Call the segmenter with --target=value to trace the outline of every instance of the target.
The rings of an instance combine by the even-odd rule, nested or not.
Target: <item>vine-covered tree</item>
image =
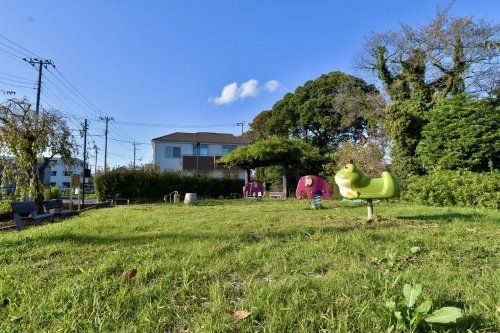
[[[374,129],[377,121],[382,112],[383,102],[376,87],[367,83],[363,80],[341,72],[332,72],[307,82],[302,86],[298,87],[295,92],[286,94],[283,99],[277,102],[270,111],[265,111],[256,116],[250,126],[250,137],[257,139],[264,139],[274,135],[285,137],[301,138],[319,148],[322,154],[329,152],[343,141],[347,139],[354,140],[360,140],[370,131],[370,124]]]
[[[366,39],[359,63],[360,68],[375,72],[382,82],[391,101],[385,110],[386,127],[393,144],[391,155],[393,159],[393,169],[400,178],[404,178],[407,173],[418,173],[422,171],[420,162],[414,153],[421,138],[421,132],[426,122],[425,115],[440,100],[464,92],[489,95],[500,85],[498,36],[500,26],[468,17],[449,17],[449,8],[438,11],[436,16],[423,26],[413,27],[403,24],[400,30],[374,34]]]
[[[428,115],[428,122],[424,127],[422,133],[422,139],[417,147],[417,153],[426,169],[432,170],[465,169],[473,171],[488,171],[499,168],[500,162],[500,108],[486,100],[478,100],[461,94],[436,105]]]
[[[76,153],[76,144],[66,122],[54,111],[44,111],[38,115],[32,108],[30,103],[26,100],[16,100],[12,99],[0,105],[0,155],[12,157],[10,161],[3,161],[3,171],[2,182],[16,182],[16,196],[20,198],[28,196],[32,197],[41,209],[43,202],[43,185],[44,171],[49,165],[52,158],[57,155],[61,156],[62,160],[69,165],[73,164],[72,155]]]

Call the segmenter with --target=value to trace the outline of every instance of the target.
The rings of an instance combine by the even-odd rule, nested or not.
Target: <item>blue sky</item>
[[[307,81],[329,71],[338,70],[365,77],[369,82],[375,79],[354,70],[354,59],[359,52],[363,36],[376,32],[399,28],[399,23],[421,24],[433,15],[437,6],[449,2],[435,1],[243,1],[34,1],[2,1],[2,19],[0,23],[0,34],[42,57],[53,60],[60,72],[102,113],[113,117],[119,122],[169,124],[173,127],[133,126],[121,123],[110,123],[110,138],[148,143],[152,138],[176,131],[203,131],[240,133],[241,129],[233,125],[243,120],[249,122],[261,111],[268,109],[286,93]],[[0,37],[0,48],[16,56],[0,52],[0,90],[16,90],[18,98],[25,95],[33,99],[35,90],[24,88],[32,85],[24,79],[36,80],[36,72],[19,58],[24,52]],[[99,113],[63,84],[70,85],[54,71],[46,76],[47,93],[42,93],[42,106],[52,106],[81,117],[96,119]],[[457,0],[452,10],[454,15],[470,15],[492,21],[498,19],[500,8],[497,1],[490,0],[475,1]],[[108,161],[112,165],[127,165],[132,160],[132,144],[110,140]],[[91,120],[90,132],[99,147],[103,148],[102,122]],[[151,159],[151,146],[147,144],[139,147],[138,155],[144,163]],[[71,119],[71,128],[77,127],[77,119]],[[99,154],[99,165],[103,161],[102,150]],[[21,52],[13,51],[6,44]],[[225,95],[220,96],[226,85]]]

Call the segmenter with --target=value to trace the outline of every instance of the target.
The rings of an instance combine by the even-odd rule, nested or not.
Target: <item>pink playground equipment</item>
[[[262,183],[260,182],[250,182],[245,184],[244,189],[244,197],[247,198],[252,198],[263,197],[264,195],[264,187]]]
[[[327,181],[318,176],[314,175],[307,175],[300,178],[298,184],[295,194],[297,199],[302,199],[304,192],[307,196],[307,199],[313,199],[320,194],[321,199],[329,199],[329,185]]]

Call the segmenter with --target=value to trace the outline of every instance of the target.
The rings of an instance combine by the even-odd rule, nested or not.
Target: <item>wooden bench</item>
[[[269,198],[283,199],[283,192],[269,192]]]
[[[56,216],[64,216],[62,217],[70,216],[76,214],[76,211],[72,210],[66,210],[62,209],[64,205],[62,200],[60,199],[54,199],[52,200],[48,200],[44,201],[44,205],[47,213],[48,213],[52,210],[54,210],[53,214]]]
[[[43,214],[37,214],[37,206],[35,202],[31,201],[27,202],[11,202],[16,228],[19,232],[26,227],[25,221],[31,222],[35,225],[41,225],[43,221],[53,221],[53,214],[49,213]]]

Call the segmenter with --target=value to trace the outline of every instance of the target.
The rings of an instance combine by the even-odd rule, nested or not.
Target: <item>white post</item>
[[[70,198],[69,209],[72,210],[73,210],[73,186],[71,182],[70,191]]]
[[[367,199],[367,205],[368,219],[369,221],[373,220],[373,200],[371,199]]]

